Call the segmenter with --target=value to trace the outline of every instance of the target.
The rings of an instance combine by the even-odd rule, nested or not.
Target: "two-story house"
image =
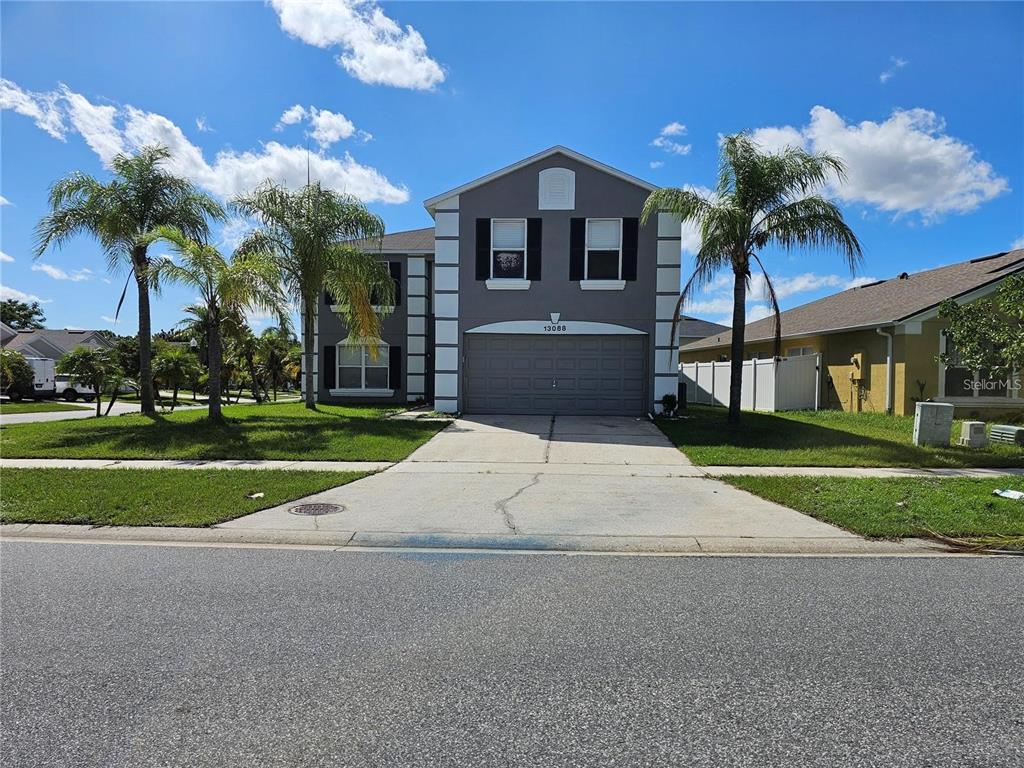
[[[563,147],[555,147],[424,201],[435,227],[385,235],[381,254],[388,262],[398,290],[395,310],[383,320],[381,349],[346,345],[344,328],[325,294],[317,314],[317,396],[321,402],[428,402],[442,412],[532,414],[644,414],[677,388],[677,353],[672,344],[671,325],[680,285],[680,226],[678,218],[664,213],[640,225],[641,208],[655,186]]]

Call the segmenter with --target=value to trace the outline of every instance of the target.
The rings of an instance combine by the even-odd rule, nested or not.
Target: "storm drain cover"
[[[312,504],[304,504],[293,506],[288,510],[292,514],[306,516],[320,516],[337,513],[344,511],[344,507],[340,505],[324,503],[316,503]]]

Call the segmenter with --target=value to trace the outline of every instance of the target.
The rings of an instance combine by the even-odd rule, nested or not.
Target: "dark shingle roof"
[[[783,338],[811,335],[890,324],[908,319],[935,307],[946,299],[961,296],[1024,269],[1024,248],[898,277],[849,289],[781,313],[781,330]],[[745,340],[751,342],[770,340],[774,334],[774,319],[770,317],[746,325]],[[696,350],[726,345],[731,342],[731,329],[685,346],[683,350]]]
[[[681,339],[701,339],[728,330],[728,326],[704,320],[690,316],[681,316],[678,326],[677,336]]]
[[[434,227],[425,228],[385,234],[380,243],[376,241],[357,241],[357,245],[373,252],[379,248],[386,252],[398,253],[409,252],[434,252]]]
[[[25,347],[34,347],[36,351],[50,353],[55,350],[64,353],[72,351],[79,346],[88,346],[94,348],[110,348],[114,345],[96,330],[44,329],[18,331],[17,335],[6,342],[5,347],[16,350]]]

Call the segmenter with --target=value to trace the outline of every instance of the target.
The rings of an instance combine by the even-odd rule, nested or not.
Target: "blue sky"
[[[51,327],[109,327],[124,278],[109,275],[97,247],[86,237],[32,260],[32,228],[44,212],[48,184],[74,169],[105,176],[104,161],[116,151],[159,140],[176,151],[176,169],[225,199],[268,175],[291,185],[304,181],[307,145],[315,175],[328,184],[362,196],[392,231],[431,225],[421,200],[558,143],[661,185],[713,186],[720,134],[749,129],[769,148],[792,142],[842,155],[851,169],[846,185],[831,189],[866,248],[860,279],[887,277],[1004,250],[1024,237],[1024,5],[1017,3],[761,3],[757,4],[531,3],[311,3],[273,1],[211,3],[4,2],[0,7],[2,91],[0,282],[5,296],[41,298]],[[842,288],[852,279],[840,261],[828,253],[764,254],[787,308]],[[173,326],[191,294],[174,288],[153,302],[154,329]],[[714,287],[691,310],[716,321],[728,316],[728,292]],[[135,306],[130,298],[116,331],[135,332]],[[750,311],[765,312],[755,295]]]

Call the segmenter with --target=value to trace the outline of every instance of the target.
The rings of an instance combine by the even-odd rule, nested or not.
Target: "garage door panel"
[[[622,336],[558,336],[468,334],[464,348],[467,352],[464,405],[467,412],[484,413],[623,414],[641,415],[647,408],[647,337],[638,335]]]

